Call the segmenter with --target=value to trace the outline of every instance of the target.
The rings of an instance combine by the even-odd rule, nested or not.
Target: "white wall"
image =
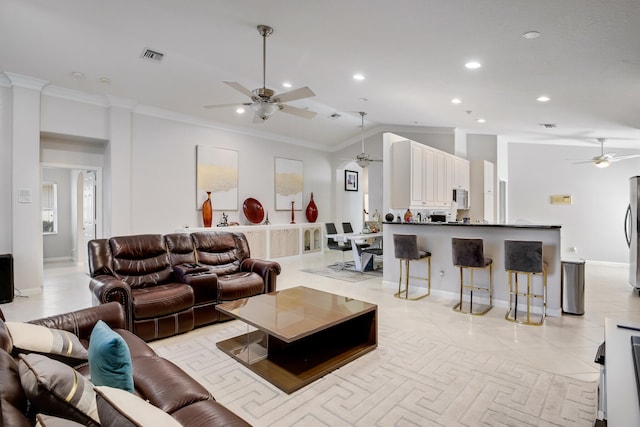
[[[509,144],[509,181],[508,192],[509,222],[524,220],[534,223],[562,225],[562,257],[570,256],[569,248],[577,247],[577,256],[591,260],[627,263],[629,251],[625,241],[623,223],[626,209],[629,202],[629,178],[640,174],[640,158],[616,163],[607,168],[599,169],[590,164],[573,165],[571,159],[589,159],[599,153],[599,146],[562,146],[523,144]],[[573,205],[550,205],[550,195],[572,195]],[[638,153],[632,150],[610,149],[620,155]]]
[[[42,181],[57,184],[57,233],[43,235],[43,254],[44,260],[53,259],[71,258],[73,253],[71,204],[76,202],[75,192],[72,197],[71,169],[53,168],[43,168],[42,173]]]
[[[318,223],[330,219],[330,201],[332,197],[329,154],[322,152],[251,136],[236,134],[212,128],[152,117],[134,113],[132,129],[132,166],[131,181],[132,213],[132,229],[134,233],[168,233],[182,227],[202,227],[201,211],[196,207],[196,145],[205,145],[236,150],[239,154],[238,211],[223,211],[229,216],[229,220],[245,225],[250,224],[242,212],[242,202],[250,196],[260,201],[266,211],[272,224],[285,224],[290,222],[291,210],[275,211],[274,174],[275,157],[283,157],[302,161],[304,175],[303,206],[295,206],[295,223],[306,223],[305,211],[312,191],[318,210]],[[223,212],[213,207],[213,225],[219,223]],[[114,191],[114,197],[118,198],[118,193]]]
[[[12,138],[11,125],[12,104],[11,100],[12,96],[11,89],[7,87],[0,86],[0,200],[7,201],[0,204],[0,226],[3,230],[0,234],[0,254],[11,253],[12,247],[12,203],[7,202],[12,200],[12,188],[11,184],[12,180]]]

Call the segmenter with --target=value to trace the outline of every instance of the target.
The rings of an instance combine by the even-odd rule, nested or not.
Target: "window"
[[[41,199],[42,207],[42,228],[43,234],[53,234],[57,233],[57,183],[43,182],[42,185]]]

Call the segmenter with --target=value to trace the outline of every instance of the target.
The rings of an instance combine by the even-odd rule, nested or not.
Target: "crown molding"
[[[43,91],[43,95],[49,96],[72,101],[103,107],[108,107],[109,105],[105,96],[101,95],[90,94],[86,92],[67,88],[53,85],[46,87]]]
[[[13,86],[19,87],[41,91],[49,83],[48,81],[35,78],[5,71],[4,74],[9,80],[12,87]]]

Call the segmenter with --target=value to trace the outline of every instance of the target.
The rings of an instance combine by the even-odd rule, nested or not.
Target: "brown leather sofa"
[[[250,258],[250,250],[245,236],[241,233],[211,231],[207,232],[124,236],[92,240],[88,244],[91,281],[90,287],[95,305],[116,301],[124,306],[126,317],[126,328],[147,341],[179,334],[200,326],[230,319],[214,308],[219,303],[275,291],[277,277],[282,269],[278,263]]]
[[[249,426],[246,422],[219,403],[214,398],[204,387],[173,363],[159,356],[141,339],[125,329],[125,314],[121,305],[116,302],[28,322],[52,328],[65,330],[77,335],[83,345],[88,348],[90,335],[97,320],[102,320],[124,338],[130,350],[134,380],[134,393],[154,406],[169,414],[184,426]],[[29,427],[34,426],[36,413],[49,411],[27,400],[21,383],[16,354],[4,322],[4,317],[0,310],[0,405],[1,411],[0,426]],[[89,376],[88,363],[71,366],[83,376]]]

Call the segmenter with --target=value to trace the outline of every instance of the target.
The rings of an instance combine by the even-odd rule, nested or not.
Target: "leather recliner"
[[[89,265],[91,277],[90,287],[95,305],[116,301],[124,306],[128,329],[145,340],[149,341],[182,333],[203,325],[230,319],[214,309],[218,303],[275,291],[276,279],[281,270],[280,265],[276,262],[252,259],[246,237],[241,233],[217,232],[199,232],[191,234],[143,235],[113,237],[109,239],[96,239],[89,242]]]

